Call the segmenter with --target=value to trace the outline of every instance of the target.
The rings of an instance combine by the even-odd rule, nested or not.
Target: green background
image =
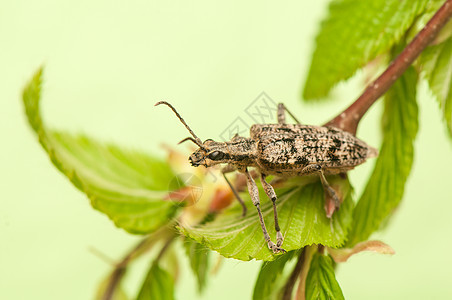
[[[352,102],[362,90],[362,74],[334,89],[330,102],[305,104],[298,99],[306,74],[320,20],[325,16],[327,1],[287,1],[277,4],[270,1],[229,1],[225,3],[206,1],[46,1],[2,1],[0,12],[1,185],[0,230],[0,299],[92,299],[98,284],[112,267],[93,253],[93,249],[117,260],[139,239],[115,228],[108,218],[91,208],[86,197],[74,188],[51,164],[26,122],[20,98],[22,88],[37,68],[44,63],[43,115],[48,125],[74,132],[83,132],[102,140],[145,150],[161,156],[165,154],[160,145],[165,142],[186,152],[187,147],[174,145],[188,133],[167,109],[152,107],[157,100],[168,100],[176,106],[201,139],[217,138],[237,116],[249,121],[244,110],[263,90],[276,102],[284,102],[304,123],[321,124]],[[338,268],[337,277],[347,299],[443,299],[452,297],[452,258],[449,253],[452,246],[451,143],[447,139],[436,103],[423,83],[420,92],[420,130],[416,143],[415,161],[402,203],[387,230],[374,236],[392,246],[397,253],[391,257],[368,253],[355,256]],[[219,274],[209,279],[209,286],[202,299],[250,299],[260,263],[225,260]],[[358,131],[358,136],[375,146],[379,145],[379,117],[382,109],[378,104],[367,114]],[[176,295],[178,299],[197,299],[196,286],[185,259],[181,255],[182,270]],[[131,296],[141,283],[148,261],[139,260],[126,280],[125,288]],[[375,159],[350,173],[358,196]]]

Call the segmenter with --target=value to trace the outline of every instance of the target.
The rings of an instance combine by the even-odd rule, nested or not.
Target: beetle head
[[[196,167],[200,165],[204,165],[205,167],[209,167],[215,165],[223,163],[228,163],[230,158],[229,152],[226,147],[226,143],[216,142],[210,139],[208,139],[203,143],[202,147],[198,148],[189,158],[191,165]],[[182,142],[189,139],[184,140],[180,142]]]

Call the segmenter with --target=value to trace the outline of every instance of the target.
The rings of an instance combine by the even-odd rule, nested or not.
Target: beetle
[[[222,170],[223,176],[234,194],[242,206],[244,216],[246,212],[246,206],[236,190],[226,177],[226,173],[237,171],[243,173],[246,177],[248,190],[259,217],[260,224],[269,249],[274,253],[286,252],[282,247],[284,238],[279,228],[276,205],[277,196],[272,186],[265,179],[269,175],[285,178],[296,176],[318,175],[325,190],[334,201],[336,208],[340,206],[340,200],[335,191],[329,184],[325,176],[346,172],[363,163],[369,158],[378,156],[378,151],[350,133],[331,126],[302,125],[290,111],[282,103],[278,103],[277,116],[278,124],[255,124],[251,126],[249,138],[236,135],[228,142],[217,142],[209,138],[203,142],[190,128],[172,105],[165,101],[159,101],[154,106],[163,104],[170,107],[192,136],[179,142],[191,141],[199,147],[190,155],[189,160],[193,167],[203,166],[207,168],[220,164],[227,164]],[[258,189],[255,181],[247,168],[253,168],[257,171],[265,193],[272,201],[275,224],[276,238],[276,245],[271,239],[267,231],[261,211]],[[286,124],[286,112],[295,120],[296,124]]]

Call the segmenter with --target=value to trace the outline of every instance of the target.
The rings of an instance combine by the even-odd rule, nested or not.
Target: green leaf
[[[322,23],[320,32],[316,39],[316,45],[307,79],[305,85],[303,95],[304,99],[313,99],[327,96],[332,87],[339,82],[352,76],[356,71],[381,54],[386,52],[403,37],[405,32],[412,24],[416,17],[424,11],[427,0],[380,0],[372,1],[350,0],[337,0],[331,2],[328,18]]]
[[[421,63],[423,73],[428,81],[430,87],[440,106],[444,120],[445,120],[450,137],[452,137],[452,38],[450,38],[437,45],[431,46],[425,49],[420,58],[420,65]]]
[[[417,33],[419,33],[438,10],[444,3],[444,0],[430,0],[427,4],[424,11],[415,21],[407,33],[407,40],[409,41],[413,39]],[[450,35],[452,28],[452,22],[448,22],[440,32],[433,43],[437,43],[438,40],[443,41]]]
[[[138,295],[136,300],[148,300],[153,299],[166,300],[170,300],[174,299],[174,279],[168,272],[161,268],[159,266],[155,261],[149,270]]]
[[[379,228],[383,222],[397,206],[402,198],[405,184],[413,163],[414,142],[418,129],[418,109],[416,101],[417,72],[411,66],[397,81],[385,96],[385,107],[383,115],[383,141],[379,156],[370,179],[353,213],[353,225],[349,237],[348,245],[353,245],[368,238],[370,234]]]
[[[41,118],[39,105],[40,99],[42,69],[40,69],[25,88],[23,94],[23,100],[29,123],[38,136],[41,144],[46,151],[53,163],[74,185],[88,196],[94,208],[104,213],[114,221],[115,225],[132,233],[150,233],[168,222],[175,213],[177,208],[171,201],[162,201],[170,189],[169,183],[175,176],[168,164],[160,160],[138,151],[128,150],[109,144],[100,143],[88,137],[79,135],[72,135],[64,132],[49,130],[45,127]]]
[[[326,299],[331,300],[338,299],[345,299],[343,295],[340,287],[335,277],[332,259],[328,256],[318,253],[313,256],[310,267],[306,281],[306,300],[316,299]]]
[[[210,250],[204,246],[193,240],[188,238],[186,239],[184,244],[186,251],[188,257],[190,261],[190,265],[193,272],[197,279],[198,287],[198,291],[202,292],[205,286],[209,268]]]
[[[263,262],[255,285],[253,295],[253,300],[264,300],[277,299],[279,290],[281,287],[279,283],[284,282],[281,277],[282,274],[287,263],[288,262],[295,257],[297,257],[298,251],[292,251],[285,255],[278,257],[273,261],[268,262]]]
[[[351,195],[351,186],[347,180],[341,180],[338,175],[328,179],[333,187],[339,187],[345,199],[339,211],[334,214],[332,219],[327,219],[324,207],[324,190],[319,180],[312,183],[313,178],[296,178],[298,187],[275,190],[278,196],[277,207],[279,222],[284,239],[283,248],[287,251],[298,249],[314,243],[332,247],[338,247],[344,244],[351,220],[351,210],[353,206]],[[248,215],[241,218],[241,208],[237,205],[228,209],[216,218],[213,222],[194,227],[182,224],[178,227],[184,234],[224,256],[246,261],[253,259],[262,260],[272,260],[276,257],[268,248],[263,236],[256,210],[252,204],[248,193],[244,193],[243,197],[248,207]],[[275,239],[274,221],[272,203],[261,189],[260,191],[261,207],[267,229],[271,237]]]

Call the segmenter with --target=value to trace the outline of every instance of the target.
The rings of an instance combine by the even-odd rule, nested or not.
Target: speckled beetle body
[[[188,158],[193,166],[202,166],[208,167],[219,164],[227,164],[222,170],[224,177],[244,209],[242,214],[246,214],[246,207],[238,193],[224,174],[238,170],[246,175],[248,189],[253,203],[256,207],[265,239],[269,247],[274,253],[285,252],[281,247],[284,239],[279,227],[276,206],[277,197],[272,186],[265,180],[267,175],[274,175],[280,177],[288,177],[310,175],[315,174],[319,175],[325,190],[335,202],[337,208],[341,201],[326,180],[325,175],[345,172],[364,162],[369,158],[377,156],[377,150],[369,146],[361,140],[349,133],[333,127],[326,127],[307,125],[303,125],[285,108],[283,104],[279,104],[277,114],[278,124],[256,124],[250,127],[250,138],[241,137],[237,135],[227,142],[216,142],[210,139],[203,142],[197,137],[173,107],[168,102],[159,102],[155,105],[164,104],[170,107],[189,131],[193,137],[188,137],[180,142],[190,140],[200,147]],[[261,183],[267,196],[272,200],[275,220],[276,244],[272,242],[265,226],[260,207],[258,188],[248,170],[250,166],[258,171]],[[298,124],[286,124],[285,115],[287,111]]]

